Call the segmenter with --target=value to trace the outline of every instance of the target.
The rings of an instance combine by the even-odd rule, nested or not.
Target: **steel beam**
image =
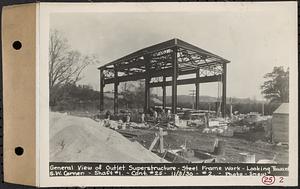
[[[119,82],[134,81],[141,79],[145,79],[146,75],[145,73],[138,73],[131,75],[117,77]],[[160,77],[163,75],[167,77],[171,77],[173,73],[173,72],[172,68],[166,68],[168,69],[154,70],[150,70],[149,72],[151,77]],[[178,70],[178,75],[183,75],[194,74],[195,72],[195,67],[194,69],[182,70]],[[105,84],[109,84],[114,83],[114,78],[108,78],[110,79],[105,79]],[[199,68],[208,66],[208,64],[202,64]]]
[[[173,48],[172,59],[172,113],[175,114],[177,113],[177,75],[178,77],[177,70],[177,65],[178,67],[177,58],[177,54],[178,48],[176,47]]]
[[[103,70],[100,70],[100,101],[99,105],[100,111],[103,111],[104,109],[104,85],[105,87],[104,83],[104,79]]]
[[[212,57],[219,59],[222,62],[228,63],[231,62],[221,57],[207,51],[188,43],[178,39],[172,39],[167,41],[166,41],[137,51],[128,55],[111,62],[103,66],[98,68],[99,69],[104,68],[108,66],[115,65],[125,61],[129,61],[136,58],[143,56],[146,52],[146,54],[151,54],[156,52],[161,51],[175,47],[182,49],[189,50],[195,52],[201,56]]]
[[[146,74],[144,73],[139,73],[132,75],[122,76],[118,77],[118,80],[119,82],[134,81],[141,79],[145,79],[146,78]],[[172,69],[165,69],[163,70],[155,70],[149,71],[151,77],[159,77],[163,75],[166,75],[164,76],[168,77],[172,76]],[[185,71],[179,71],[179,75],[186,75],[195,73],[195,71],[193,70],[187,70]],[[108,78],[110,79],[105,79],[105,84],[109,84],[114,83],[115,78]]]
[[[143,69],[141,68],[145,65],[144,60],[135,60],[137,61],[126,63],[128,64],[121,64],[116,66],[118,67],[116,67],[118,71],[122,71],[126,69],[134,68],[138,68]]]
[[[144,106],[144,113],[147,113],[149,111],[150,103],[150,87],[149,85],[150,79],[145,79],[145,94],[144,99],[145,97]]]
[[[177,80],[177,85],[186,85],[190,84],[201,83],[216,82],[221,80],[221,75],[216,75],[214,76],[208,76],[204,77],[194,78],[187,79]],[[163,82],[157,82],[153,83],[150,83],[150,87],[152,88],[157,87],[161,87],[163,86]],[[165,84],[165,86],[172,86],[172,81],[166,81]]]
[[[199,91],[200,83],[198,82],[195,83],[196,93],[196,106],[195,104],[196,108],[194,109],[199,110]],[[199,69],[197,69],[196,72],[196,82],[199,78]]]
[[[163,103],[163,109],[167,108],[166,107],[166,84],[165,86],[166,81],[166,77],[164,75],[163,78],[162,87],[163,95],[162,99]]]
[[[193,45],[181,40],[177,39],[178,47],[188,50],[190,50],[194,52],[198,52],[197,53],[203,56],[204,55],[208,57],[213,57],[221,60],[222,62],[229,63],[229,61],[221,57],[211,53],[205,50]]]
[[[118,72],[119,71],[115,70],[115,74],[114,78],[115,76],[114,85],[114,114],[118,114],[118,84],[119,86],[118,77]]]
[[[137,51],[98,68],[101,70],[100,77],[101,78],[100,85],[100,109],[103,108],[103,97],[104,99],[103,91],[105,84],[114,84],[114,110],[116,114],[118,111],[118,86],[120,82],[134,81],[142,79],[145,79],[145,108],[149,109],[150,103],[150,87],[163,87],[164,94],[166,86],[172,86],[172,112],[176,114],[177,106],[177,85],[195,84],[197,93],[196,102],[197,103],[196,108],[199,108],[199,101],[200,87],[199,83],[222,81],[222,115],[225,116],[226,104],[226,88],[227,64],[229,61],[221,57],[202,49],[178,39],[173,39]],[[181,75],[194,74],[196,69],[201,69],[196,77],[196,78],[177,80],[178,76]],[[150,83],[152,77],[172,77],[172,81],[166,81],[155,83]],[[147,61],[150,63],[151,56],[158,58],[155,62],[152,58],[151,63],[154,65],[146,68],[143,62]],[[181,59],[177,56],[178,52],[184,52],[185,50],[187,55],[190,59],[189,61],[186,56]],[[223,71],[216,69],[211,69],[216,65],[222,65]],[[105,73],[110,69],[114,69],[115,73]],[[173,60],[169,61],[168,58],[171,54]],[[120,75],[124,71],[124,76],[118,76],[118,70]],[[191,55],[191,53],[196,53],[198,56]],[[199,58],[204,59],[205,63],[200,60]],[[148,56],[148,60],[144,58]],[[163,104],[166,104],[165,99]],[[139,68],[140,70],[134,69]]]
[[[222,117],[225,117],[226,115],[226,81],[227,69],[227,65],[225,62],[223,65],[222,83],[222,110],[221,108],[222,113]]]
[[[118,79],[119,82],[136,81],[136,80],[145,79],[145,73],[139,73],[137,74],[124,76],[120,76]],[[115,78],[108,78],[110,79],[105,79],[105,84],[110,84],[115,83]]]
[[[150,103],[150,83],[151,77],[149,71],[150,61],[150,57],[148,55],[144,55],[144,61],[145,59],[144,64],[146,69],[146,73],[144,74],[145,76],[145,91],[144,98],[145,96],[144,105],[144,113],[147,113],[149,111]]]
[[[123,61],[128,61],[134,58],[137,58],[141,56],[145,55],[145,53],[149,54],[160,51],[171,48],[174,46],[175,46],[175,40],[177,39],[173,39],[166,41],[143,49],[135,52],[123,57],[118,59],[103,66],[103,67],[106,66],[117,64]],[[101,67],[97,68],[99,69],[103,68]]]

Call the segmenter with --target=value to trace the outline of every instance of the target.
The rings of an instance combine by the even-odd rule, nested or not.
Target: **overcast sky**
[[[192,44],[223,57],[232,62],[227,65],[227,97],[246,97],[262,99],[259,86],[264,82],[263,77],[265,73],[271,72],[274,66],[283,66],[287,67],[291,60],[294,52],[288,50],[294,42],[293,20],[286,16],[289,10],[284,7],[277,6],[276,10],[273,6],[262,11],[235,11],[187,13],[107,13],[56,13],[51,15],[50,24],[50,28],[59,30],[67,39],[72,49],[77,50],[84,54],[96,54],[102,64],[89,66],[84,73],[84,79],[80,82],[83,84],[89,84],[99,91],[99,74],[98,67],[130,53],[148,46],[174,38],[178,38]],[[204,95],[217,96],[217,83],[200,84],[200,94]],[[178,94],[188,94],[187,90],[194,89],[194,85],[187,85],[185,86],[178,86]],[[172,94],[168,86],[167,95]],[[153,89],[154,92],[160,92],[160,89]],[[111,87],[106,87],[106,90],[111,90]]]

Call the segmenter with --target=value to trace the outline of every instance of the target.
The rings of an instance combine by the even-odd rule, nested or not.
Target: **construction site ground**
[[[187,148],[202,150],[208,152],[212,152],[214,143],[217,138],[225,141],[225,154],[217,157],[217,162],[222,163],[240,163],[243,156],[239,153],[244,153],[255,154],[255,161],[257,162],[260,160],[273,160],[278,163],[288,163],[289,159],[288,154],[289,154],[289,150],[287,145],[278,145],[272,144],[267,142],[264,131],[251,131],[247,133],[235,135],[231,137],[218,136],[213,134],[202,133],[201,129],[193,128],[195,129],[183,130],[179,129],[175,130],[167,130],[168,135],[164,136],[164,145],[165,149],[179,149],[181,146],[186,144]],[[153,129],[145,128],[140,129],[136,128],[127,128],[124,130],[120,129],[116,131],[121,133],[129,139],[129,140],[136,141],[142,145],[147,149],[149,148],[155,137],[155,133],[158,132],[158,128],[151,128]],[[93,117],[87,113],[83,113],[73,112],[72,115],[80,117]],[[154,148],[155,149],[159,148],[157,143]]]
[[[236,163],[241,162],[242,155],[239,153],[244,153],[255,154],[256,163],[259,160],[266,159],[271,160],[275,157],[274,161],[278,163],[288,163],[288,147],[282,145],[280,146],[268,143],[262,140],[264,133],[260,131],[261,132],[254,132],[236,136],[231,137],[227,137],[217,136],[210,134],[205,134],[200,131],[196,129],[188,130],[178,130],[168,130],[168,135],[164,137],[164,145],[166,149],[179,149],[182,145],[186,144],[187,148],[203,150],[203,151],[212,152],[213,150],[213,145],[216,138],[225,141],[225,154],[221,156],[217,157],[217,162],[222,163]],[[150,146],[155,137],[155,133],[158,130],[136,129],[126,129],[118,132],[124,133],[128,133],[132,134],[131,140],[136,140],[146,148]]]

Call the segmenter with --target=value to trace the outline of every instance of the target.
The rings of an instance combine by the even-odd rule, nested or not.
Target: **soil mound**
[[[144,148],[143,146],[136,142],[132,142],[117,132],[103,126],[99,123],[91,119],[72,116],[66,114],[50,112],[50,161],[55,162],[120,162],[143,163],[158,163],[166,161]]]

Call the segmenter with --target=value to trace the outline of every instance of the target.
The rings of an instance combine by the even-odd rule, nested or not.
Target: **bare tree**
[[[51,30],[50,33],[49,56],[49,85],[50,91],[55,86],[63,86],[67,84],[76,84],[81,78],[82,72],[88,65],[93,64],[97,62],[97,57],[93,56],[82,55],[81,53],[77,51],[71,50],[66,39],[62,36],[60,32],[56,30]]]

